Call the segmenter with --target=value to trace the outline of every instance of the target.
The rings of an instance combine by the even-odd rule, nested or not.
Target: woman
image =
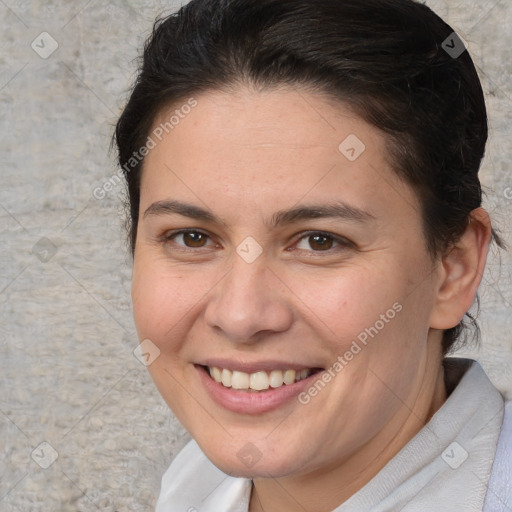
[[[476,361],[444,357],[462,338],[465,316],[475,300],[492,238],[499,241],[483,208],[478,173],[487,137],[486,109],[478,76],[462,40],[426,6],[412,0],[193,0],[176,14],[158,22],[146,46],[140,75],[115,130],[120,162],[127,178],[131,208],[131,241],[134,260],[132,295],[135,321],[150,373],[161,394],[193,438],[164,474],[157,511],[265,512],[284,511],[340,511],[511,510],[510,483],[510,410]]]

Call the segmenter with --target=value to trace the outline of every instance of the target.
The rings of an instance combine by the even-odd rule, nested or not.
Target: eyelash
[[[353,248],[354,244],[347,239],[340,237],[328,232],[322,231],[306,231],[308,232],[301,233],[300,236],[294,244],[296,245],[305,239],[315,236],[322,236],[326,238],[331,239],[334,244],[338,244],[335,247],[324,250],[313,250],[299,249],[297,250],[317,254],[332,254],[334,251]],[[193,233],[202,235],[208,238],[208,240],[212,240],[211,236],[207,233],[199,229],[184,229],[173,232],[167,233],[162,237],[164,242],[171,242],[175,243],[174,240],[177,236]],[[203,246],[195,248],[177,244],[178,250],[188,252],[196,252],[201,249],[203,249],[208,246]]]

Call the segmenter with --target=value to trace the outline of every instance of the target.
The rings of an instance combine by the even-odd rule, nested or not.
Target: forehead
[[[164,128],[163,137],[172,134],[177,143],[177,137],[186,137],[192,130],[204,140],[223,142],[222,146],[232,142],[247,150],[259,146],[276,146],[298,151],[310,148],[321,147],[337,150],[342,138],[349,134],[372,137],[371,145],[378,150],[384,149],[386,142],[381,132],[364,121],[345,104],[303,89],[295,89],[283,87],[260,91],[250,88],[243,87],[227,91],[209,91],[193,98],[197,106],[189,110],[186,105],[191,101],[185,99],[160,113],[154,121],[153,131],[160,127]],[[165,128],[166,122],[174,117],[174,126]],[[187,112],[178,119],[175,114]],[[212,152],[218,148],[212,147]]]
[[[417,200],[412,190],[397,177],[389,164],[386,137],[376,128],[370,125],[344,105],[303,90],[281,89],[263,92],[242,88],[235,91],[214,91],[197,95],[194,108],[183,108],[187,100],[160,114],[155,121],[151,134],[156,143],[145,159],[140,199],[145,203],[161,199],[167,194],[184,196],[188,199],[207,203],[215,197],[223,197],[222,208],[237,207],[237,215],[257,210],[272,210],[274,206],[289,206],[304,199],[314,202],[339,198],[349,203],[364,203],[372,207],[401,206],[418,210]]]

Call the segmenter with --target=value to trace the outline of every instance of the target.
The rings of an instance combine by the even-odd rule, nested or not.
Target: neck
[[[442,357],[439,357],[435,369],[424,381],[419,393],[409,403],[414,403],[412,407],[404,405],[391,422],[381,432],[354,454],[335,467],[323,468],[307,475],[285,477],[274,479],[254,479],[249,512],[330,512],[343,503],[370,481],[428,422],[445,401],[447,396],[445,387]]]

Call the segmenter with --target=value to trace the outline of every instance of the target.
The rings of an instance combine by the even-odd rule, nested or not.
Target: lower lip
[[[295,398],[306,388],[310,385],[312,381],[318,379],[319,373],[315,373],[307,378],[289,385],[283,385],[277,388],[271,388],[267,391],[255,392],[250,392],[238,391],[228,388],[217,382],[209,376],[203,367],[196,365],[196,369],[199,373],[200,378],[209,395],[217,404],[230,411],[242,414],[250,414],[255,415],[265,413],[274,410]]]

